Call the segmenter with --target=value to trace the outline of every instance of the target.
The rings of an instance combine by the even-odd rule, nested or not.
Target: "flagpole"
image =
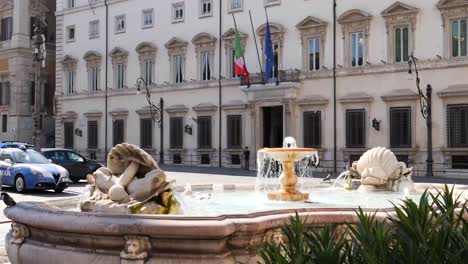
[[[260,57],[259,52],[257,41],[257,40],[253,24],[252,15],[251,17],[251,12],[249,9],[249,13],[251,25],[253,35],[256,49],[258,61],[261,73],[261,77],[263,82],[264,82],[264,77],[263,68],[262,66]]]
[[[234,21],[234,25],[236,33],[237,35],[238,33],[238,31],[236,22],[235,18],[234,13],[232,13],[233,21]],[[247,70],[246,61],[244,55],[244,49],[242,53],[242,57],[244,64],[244,68],[246,68]],[[248,78],[247,85],[248,89],[251,85],[250,84],[250,78]]]

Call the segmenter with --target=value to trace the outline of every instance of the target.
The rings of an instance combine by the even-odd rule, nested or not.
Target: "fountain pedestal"
[[[318,153],[316,149],[310,148],[265,148],[258,151],[268,157],[270,157],[278,161],[282,162],[283,167],[283,171],[279,179],[281,188],[282,189],[276,192],[272,192],[268,193],[267,197],[271,200],[282,201],[301,201],[309,199],[309,193],[302,193],[296,190],[297,178],[295,171],[295,163],[300,160],[306,157],[313,157],[317,164],[318,162]]]
[[[290,160],[286,160],[288,161],[283,161],[283,172],[279,179],[281,186],[281,190],[277,192],[272,192],[267,195],[268,199],[272,200],[281,201],[300,201],[309,199],[309,193],[302,193],[296,190],[297,178],[295,174],[294,169],[295,162]]]

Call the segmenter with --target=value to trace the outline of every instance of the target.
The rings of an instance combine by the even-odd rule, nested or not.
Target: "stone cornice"
[[[218,108],[219,107],[211,103],[201,103],[191,108],[196,112],[213,112],[217,110]]]
[[[442,98],[459,97],[467,97],[468,95],[468,85],[466,84],[461,84],[457,85],[453,85],[437,93],[438,96]]]
[[[99,118],[103,115],[102,111],[90,111],[83,114],[83,115],[88,118]]]
[[[386,94],[381,96],[381,99],[386,102],[395,101],[404,101],[415,100],[419,98],[419,95],[415,92],[411,90],[407,89],[396,89]]]
[[[121,109],[116,109],[109,111],[109,114],[114,117],[119,116],[126,116],[130,113],[129,112],[127,109],[123,109],[119,108]]]
[[[225,110],[242,110],[247,108],[247,104],[241,101],[231,101],[227,103],[223,105],[222,104],[222,109]]]
[[[374,99],[372,96],[364,92],[360,92],[356,93],[351,93],[337,100],[341,103],[369,103],[373,101]]]
[[[165,109],[166,112],[171,114],[180,113],[187,113],[189,110],[190,109],[186,106],[182,104],[177,104],[179,105],[173,105],[166,108]]]
[[[302,99],[296,101],[297,105],[302,106],[300,107],[311,106],[323,106],[328,104],[329,101],[330,100],[320,95],[309,95]]]

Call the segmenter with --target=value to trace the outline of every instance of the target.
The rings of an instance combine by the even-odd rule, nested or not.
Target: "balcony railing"
[[[299,82],[300,80],[301,71],[297,69],[292,69],[290,70],[282,70],[278,71],[278,78],[271,78],[268,83],[283,82]],[[264,80],[262,78],[262,74],[260,73],[251,73],[250,76],[250,84],[253,85],[260,84],[264,84]],[[248,82],[246,81],[244,76],[241,76],[241,85],[243,86],[248,85]]]

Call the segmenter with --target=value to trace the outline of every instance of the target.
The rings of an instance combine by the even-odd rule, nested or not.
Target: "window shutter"
[[[140,146],[143,148],[152,148],[152,119],[146,118],[140,120]]]
[[[453,148],[456,147],[468,147],[468,104],[460,104],[458,105],[448,105],[447,114],[448,143],[448,146]]]
[[[304,142],[304,146],[307,147],[314,147],[319,148],[321,145],[321,112],[319,111],[312,111],[308,112],[304,112],[303,115],[303,122],[304,126],[303,130]]]
[[[365,148],[365,109],[347,109],[346,112],[346,142],[347,148]]]
[[[3,85],[0,81],[0,105],[3,105],[4,104],[3,99]]]
[[[211,148],[211,117],[209,116],[203,116],[198,118],[198,147],[201,148]]]
[[[124,120],[114,120],[113,125],[113,142],[114,146],[116,145],[124,142]]]
[[[411,131],[411,107],[395,107],[390,109],[390,144],[391,148],[410,148],[412,144]]]
[[[227,128],[228,148],[241,148],[242,146],[242,119],[241,115],[229,115],[227,118],[227,123],[228,127]]]
[[[64,147],[67,149],[73,149],[74,147],[74,123],[72,122],[64,122]]]
[[[176,149],[183,148],[183,118],[179,117],[171,117],[170,120],[170,144],[171,148]]]
[[[91,120],[89,121],[88,122],[88,149],[97,149],[98,147],[98,122],[95,120]]]

